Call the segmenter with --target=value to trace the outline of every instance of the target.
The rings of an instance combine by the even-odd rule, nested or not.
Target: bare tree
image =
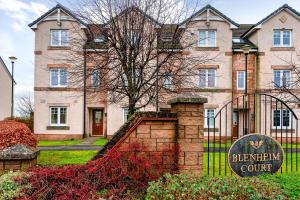
[[[272,92],[276,93],[279,98],[285,101],[290,104],[300,104],[300,92],[299,88],[300,84],[300,53],[296,50],[295,52],[290,54],[289,58],[280,56],[277,56],[279,60],[281,60],[286,64],[287,68],[286,70],[280,70],[283,71],[277,74],[273,74],[274,78],[272,82],[270,87],[275,88]]]
[[[186,31],[185,27],[189,20],[186,20],[184,24],[180,23],[186,18],[196,12],[200,5],[199,1],[175,0],[124,0],[120,1],[102,0],[80,0],[75,3],[81,7],[75,10],[78,17],[88,25],[88,29],[83,33],[78,31],[79,35],[71,39],[73,45],[79,45],[71,49],[75,49],[73,55],[68,57],[68,62],[73,62],[72,68],[70,72],[71,78],[71,84],[75,85],[80,88],[84,87],[90,97],[94,96],[99,98],[99,92],[105,95],[107,100],[114,103],[127,102],[130,116],[135,112],[135,110],[150,104],[158,106],[159,101],[163,101],[165,96],[182,91],[182,89],[195,83],[193,78],[198,71],[194,69],[199,65],[206,63],[213,58],[205,52],[200,53],[194,57],[185,53],[187,49],[197,42],[197,34]],[[84,43],[84,59],[79,50]],[[88,65],[87,69],[83,68]]]
[[[29,118],[33,115],[34,111],[34,103],[30,95],[30,93],[28,93],[28,94],[20,96],[17,99],[17,107],[16,109],[20,116],[24,118]]]

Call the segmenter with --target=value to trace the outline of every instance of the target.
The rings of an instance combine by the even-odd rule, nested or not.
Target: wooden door
[[[239,116],[239,113],[237,112],[233,112],[232,121],[233,122],[232,125],[232,135],[233,139],[237,139],[238,138],[239,126],[239,118],[238,120]]]
[[[103,112],[104,111],[96,109],[98,110],[93,110],[93,120],[92,135],[95,136],[102,136],[103,134]]]

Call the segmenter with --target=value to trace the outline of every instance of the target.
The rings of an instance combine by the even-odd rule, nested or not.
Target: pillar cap
[[[181,94],[176,97],[169,100],[168,101],[167,103],[171,105],[173,104],[180,103],[185,103],[200,104],[207,103],[208,101],[206,97],[203,97],[199,95],[191,93],[184,93],[182,94]]]

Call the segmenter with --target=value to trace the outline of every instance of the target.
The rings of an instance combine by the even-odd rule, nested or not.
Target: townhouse
[[[198,65],[198,74],[195,78],[197,86],[188,90],[208,98],[208,102],[205,106],[205,136],[209,135],[210,127],[215,126],[213,118],[222,108],[227,103],[246,93],[252,93],[256,92],[272,94],[278,88],[289,84],[293,80],[292,67],[287,61],[291,59],[297,59],[297,49],[300,45],[300,40],[298,36],[300,32],[300,13],[286,4],[255,24],[238,24],[209,4],[178,25],[184,30],[184,38],[188,40],[192,39],[197,41],[194,45],[182,50],[184,55],[196,57],[206,53],[217,58],[207,63]],[[77,37],[75,33],[81,32],[85,37],[87,28],[93,26],[85,23],[79,19],[68,9],[59,4],[33,22],[29,26],[35,33],[35,108],[34,133],[43,139],[55,139],[82,138],[84,133],[90,136],[97,136],[110,137],[127,120],[128,112],[126,102],[112,104],[107,101],[105,91],[96,91],[93,98],[84,99],[83,91],[76,88],[71,87],[70,81],[71,74],[69,68],[74,63],[65,61],[75,46],[69,45],[70,40]],[[289,127],[291,115],[288,110],[282,110],[272,109],[269,121],[263,122],[273,124],[275,128],[284,126]],[[226,136],[238,135],[237,131],[241,128],[243,111],[232,106],[232,124],[227,126],[227,122],[223,120],[220,124],[226,124]],[[104,35],[96,34],[92,41],[100,48],[106,48]],[[101,81],[95,72],[88,84],[96,85]],[[247,54],[247,69],[245,62],[245,45],[249,46]],[[160,105],[161,110],[167,110],[168,106],[162,101]],[[87,62],[86,66],[92,68],[93,62]],[[144,110],[155,110],[154,107],[149,106]],[[295,113],[299,112],[298,106],[294,106]],[[83,43],[76,46],[83,47],[87,45]],[[168,78],[168,84],[172,84],[172,80]],[[251,100],[250,104],[253,104],[255,100]]]
[[[1,94],[0,103],[0,120],[2,120],[6,118],[11,116],[12,103],[12,78],[11,74],[8,69],[1,57],[0,58],[0,90]],[[16,83],[14,82],[13,82],[14,85]]]

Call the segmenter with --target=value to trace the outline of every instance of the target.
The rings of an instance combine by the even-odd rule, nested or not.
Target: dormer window
[[[51,36],[51,46],[68,46],[69,44],[69,34],[68,30],[50,30]]]
[[[95,36],[94,41],[95,43],[99,43],[104,42],[105,38],[104,40],[104,36]]]
[[[291,47],[292,43],[292,31],[290,30],[274,30],[273,33],[273,46],[278,47]]]

